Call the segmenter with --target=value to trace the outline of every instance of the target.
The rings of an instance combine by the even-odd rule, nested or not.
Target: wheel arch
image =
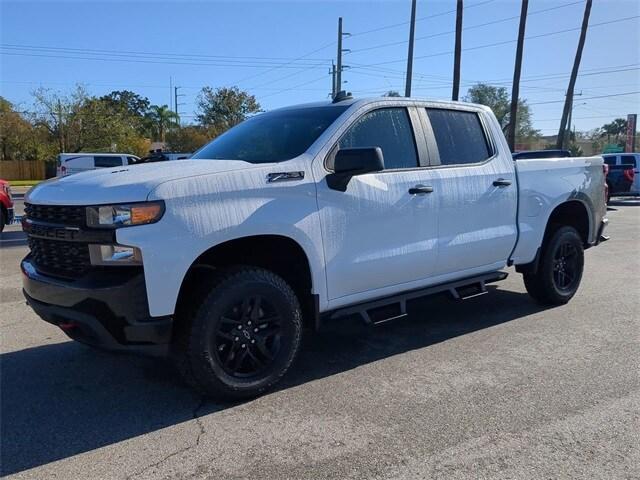
[[[520,273],[534,273],[538,270],[538,265],[542,249],[550,237],[559,226],[570,226],[576,229],[582,240],[584,248],[589,248],[593,229],[593,216],[590,209],[585,201],[579,194],[569,199],[556,205],[550,213],[547,219],[543,236],[536,252],[535,257],[530,263],[516,265],[516,271]]]
[[[302,307],[305,321],[315,325],[318,315],[318,295],[314,293],[313,275],[309,256],[299,242],[290,237],[277,234],[260,234],[231,239],[211,247],[200,254],[188,268],[181,282],[176,304],[175,317],[178,322],[197,298],[193,298],[205,293],[215,280],[217,271],[240,265],[264,268],[283,278],[295,292]]]

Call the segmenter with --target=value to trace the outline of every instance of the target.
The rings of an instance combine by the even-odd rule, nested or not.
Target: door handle
[[[429,186],[421,185],[419,184],[412,188],[410,188],[408,192],[413,195],[422,194],[432,193],[433,191],[433,187]]]
[[[510,186],[512,182],[503,178],[496,179],[498,180],[493,181],[493,186],[498,187],[505,187]]]

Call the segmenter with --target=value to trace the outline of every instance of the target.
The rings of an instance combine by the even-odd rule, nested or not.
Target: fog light
[[[90,257],[92,265],[142,265],[142,256],[140,251],[138,248],[119,245],[99,245],[91,244],[89,248]]]

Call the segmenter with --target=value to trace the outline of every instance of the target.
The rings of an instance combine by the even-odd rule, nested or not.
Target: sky
[[[183,123],[193,121],[197,92],[205,85],[213,87],[237,86],[255,95],[264,109],[326,99],[331,90],[330,61],[335,60],[338,17],[343,17],[344,31],[351,34],[344,39],[344,88],[358,97],[378,96],[389,90],[404,91],[411,0],[362,1],[172,1],[0,1],[0,94],[23,110],[31,108],[33,90],[41,86],[65,93],[82,83],[91,94],[102,95],[114,90],[131,89],[158,104],[171,104],[171,85],[180,87],[179,109]],[[594,0],[576,91],[573,116],[576,130],[589,130],[640,109],[640,0]],[[534,126],[546,136],[557,132],[585,5],[584,0],[529,0],[520,94],[532,107]],[[483,82],[511,88],[521,1],[513,0],[464,0],[461,97],[472,84]],[[418,0],[412,96],[448,100],[451,96],[456,0]]]

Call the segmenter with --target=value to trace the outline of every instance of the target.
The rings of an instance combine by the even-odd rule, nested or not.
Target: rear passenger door
[[[503,144],[493,140],[493,136],[483,118],[481,110],[427,108],[422,111],[424,116],[432,163],[436,163],[434,170],[433,188],[439,197],[438,250],[437,274],[441,275],[458,273],[462,276],[503,267],[515,245],[516,235],[517,187],[513,160],[509,151],[504,151]]]
[[[433,194],[412,194],[408,191],[420,184],[427,184],[431,173],[421,166],[426,148],[417,111],[414,107],[384,107],[363,113],[347,129],[330,151],[325,160],[326,173],[332,172],[335,155],[339,148],[366,147],[380,147],[383,153],[385,167],[384,171],[352,177],[345,192],[329,189],[325,179],[319,183],[317,194],[325,257],[328,294],[335,307],[409,288],[412,282],[431,276],[437,260],[437,225],[438,211]],[[417,143],[414,128],[421,132]]]

